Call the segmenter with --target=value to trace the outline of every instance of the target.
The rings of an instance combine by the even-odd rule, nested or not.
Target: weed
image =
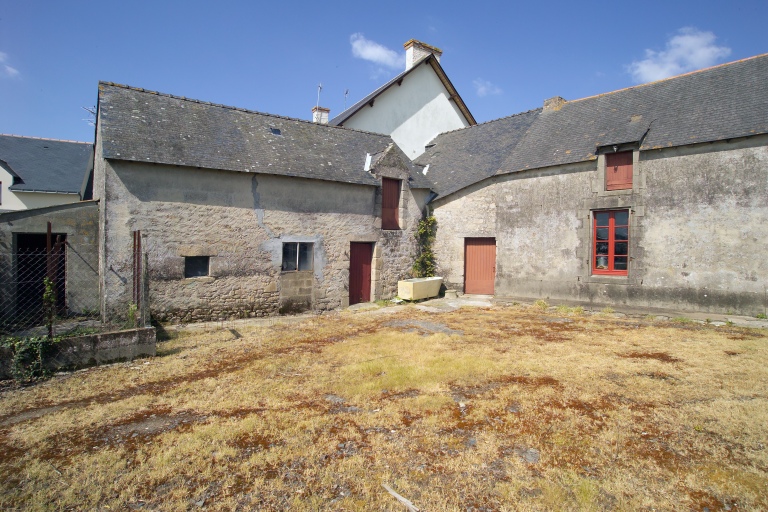
[[[579,316],[584,314],[584,309],[582,306],[570,307],[566,305],[559,305],[556,309],[559,314],[568,315],[575,315]]]
[[[681,317],[675,317],[670,320],[673,322],[678,323],[682,323],[686,324],[695,322],[691,319],[686,317],[679,316]]]
[[[604,314],[611,314],[615,313],[615,310],[611,307],[605,307],[600,311]]]
[[[137,304],[131,302],[128,308],[128,312],[126,328],[132,329],[137,327],[137,313],[138,309]]]
[[[46,378],[50,376],[50,372],[45,365],[45,360],[52,351],[54,345],[60,339],[42,336],[38,337],[6,338],[2,340],[2,346],[11,350],[12,355],[10,367],[11,374],[15,380],[22,383],[26,383]]]
[[[764,313],[760,313],[756,315],[757,320],[758,319],[768,319],[768,316]]]
[[[544,300],[540,299],[535,301],[533,305],[537,308],[543,311],[547,310],[549,306],[549,304]]]

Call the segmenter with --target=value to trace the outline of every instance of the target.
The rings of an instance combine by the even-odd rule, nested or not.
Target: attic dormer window
[[[274,127],[270,127],[270,131],[273,135],[282,136],[281,130],[277,128]]]

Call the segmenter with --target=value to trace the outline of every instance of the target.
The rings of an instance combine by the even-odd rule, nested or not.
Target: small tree
[[[415,235],[418,243],[418,252],[413,267],[413,273],[415,277],[434,277],[436,269],[436,261],[435,256],[432,250],[432,244],[435,240],[437,227],[437,220],[432,214],[424,217],[419,221]]]

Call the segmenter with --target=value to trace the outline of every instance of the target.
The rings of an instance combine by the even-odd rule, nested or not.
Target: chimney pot
[[[330,109],[324,107],[316,106],[312,108],[312,119],[314,123],[323,124],[328,124],[329,118]]]
[[[434,55],[438,62],[443,52],[440,49],[417,40],[412,39],[403,44],[406,51],[406,70],[410,69],[419,60],[429,55]]]

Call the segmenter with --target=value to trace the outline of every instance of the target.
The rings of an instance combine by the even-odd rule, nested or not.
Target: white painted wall
[[[0,164],[0,181],[1,185],[0,194],[0,210],[10,210],[14,211],[46,207],[72,203],[80,201],[79,194],[44,193],[38,192],[29,192],[13,191],[9,190],[13,183],[13,176]]]
[[[346,127],[390,135],[404,153],[412,160],[424,153],[424,146],[441,133],[467,127],[468,123],[454,102],[449,99],[449,94],[431,66],[427,64],[422,64],[403,79],[402,85],[394,85],[377,97],[373,107],[365,106],[342,124]]]

